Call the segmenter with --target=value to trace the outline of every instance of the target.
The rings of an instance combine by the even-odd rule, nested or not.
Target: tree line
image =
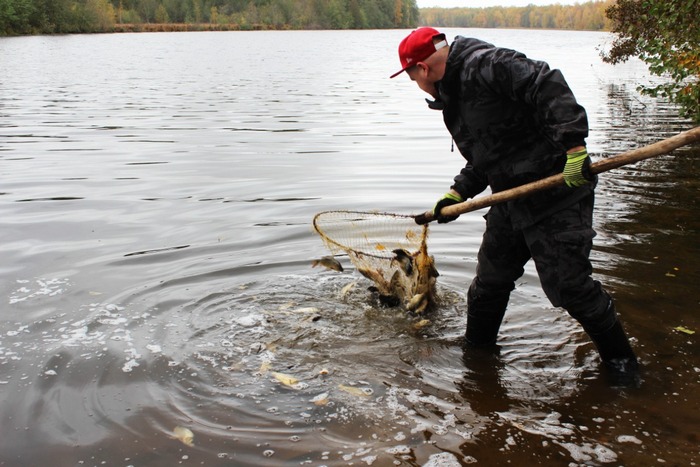
[[[419,11],[415,0],[0,0],[0,35],[64,33],[108,32],[124,30],[139,30],[138,25],[192,25],[192,29],[366,29],[409,28],[418,25]]]
[[[604,12],[615,0],[594,1],[573,5],[554,4],[547,6],[473,8],[418,8],[415,0],[0,0],[0,35],[105,32],[146,29],[148,25],[160,25],[161,29],[182,29],[182,25],[189,25],[189,29],[327,29],[412,28],[420,24],[441,27],[526,28],[592,30],[610,30],[611,21]],[[169,28],[162,25],[174,25]]]
[[[438,27],[497,28],[525,28],[579,30],[610,30],[611,21],[606,15],[606,11],[616,0],[603,0],[571,5],[554,4],[545,6],[505,7],[471,8],[422,8],[420,12],[422,24]]]
[[[418,8],[415,0],[0,0],[0,35],[104,32],[135,30],[144,25],[190,25],[192,29],[328,29],[413,28],[420,24],[443,27],[530,28],[592,30],[610,30],[611,23],[604,12],[615,0],[594,1],[568,6],[557,4],[546,6],[474,8]]]

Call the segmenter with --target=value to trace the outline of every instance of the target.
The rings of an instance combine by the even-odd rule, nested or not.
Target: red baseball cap
[[[445,35],[433,28],[427,27],[422,27],[413,31],[406,37],[401,42],[398,49],[402,69],[389,77],[394,78],[417,63],[425,60],[438,50],[449,45],[445,39]],[[437,37],[441,38],[444,40],[436,44],[432,41]]]

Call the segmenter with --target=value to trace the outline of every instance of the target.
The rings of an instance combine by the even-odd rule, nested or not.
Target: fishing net
[[[428,225],[416,225],[413,216],[378,212],[344,211],[327,211],[316,214],[313,220],[313,227],[321,237],[326,246],[334,255],[347,254],[357,271],[374,282],[378,294],[390,302],[395,299],[396,305],[402,305],[411,311],[422,312],[430,307],[434,300],[434,293],[437,274],[432,257],[428,255],[427,248]]]

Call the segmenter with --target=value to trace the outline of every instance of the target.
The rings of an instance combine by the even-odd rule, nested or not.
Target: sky
[[[417,0],[417,4],[419,8],[436,7],[450,8],[457,7],[466,7],[477,8],[499,6],[526,6],[530,4],[537,5],[549,5],[558,3],[565,5],[569,5],[577,3],[584,3],[588,0]]]

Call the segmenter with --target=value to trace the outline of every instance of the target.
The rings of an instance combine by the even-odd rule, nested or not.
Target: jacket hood
[[[456,36],[450,47],[450,51],[441,85],[444,91],[451,94],[455,86],[458,86],[460,81],[460,74],[462,67],[468,65],[471,60],[476,60],[485,51],[494,48],[494,45],[475,38],[469,38],[461,36]]]

